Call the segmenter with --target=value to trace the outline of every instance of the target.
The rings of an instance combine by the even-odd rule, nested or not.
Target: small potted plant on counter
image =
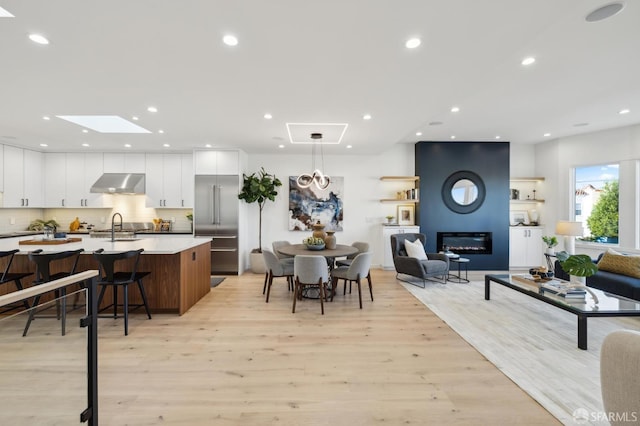
[[[392,215],[388,215],[384,217],[387,219],[387,224],[392,224],[393,222],[394,216]]]
[[[542,239],[544,243],[545,243],[547,247],[546,252],[547,254],[552,255],[554,254],[553,248],[558,245],[558,241],[556,237],[557,236],[543,236]]]

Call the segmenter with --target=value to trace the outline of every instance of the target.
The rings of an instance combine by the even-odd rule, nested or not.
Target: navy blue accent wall
[[[510,161],[509,142],[486,143],[468,142],[420,142],[415,145],[415,165],[416,175],[420,177],[420,202],[417,220],[421,230],[426,236],[426,252],[436,252],[441,249],[436,247],[437,232],[492,232],[493,244],[493,254],[464,254],[470,261],[469,270],[490,270],[505,271],[509,269],[509,195]],[[447,208],[442,199],[442,185],[452,173],[459,171],[472,171],[482,178],[486,187],[486,200],[476,211],[466,214],[455,213]]]

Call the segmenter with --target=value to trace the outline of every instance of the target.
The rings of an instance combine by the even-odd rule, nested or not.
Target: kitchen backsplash
[[[69,230],[69,224],[77,218],[88,225],[92,224],[97,229],[103,229],[110,228],[112,214],[117,212],[121,213],[125,222],[153,222],[154,217],[173,221],[172,227],[174,231],[191,231],[191,223],[186,216],[193,209],[158,209],[145,207],[145,195],[114,195],[114,208],[81,209],[59,208],[33,209],[18,209],[0,208],[0,233],[20,231],[26,230],[31,222],[36,219],[55,219],[60,225],[61,231]]]

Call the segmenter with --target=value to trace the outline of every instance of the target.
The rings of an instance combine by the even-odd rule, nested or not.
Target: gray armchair
[[[422,279],[424,287],[426,284],[426,280],[436,277],[440,277],[442,281],[439,282],[446,284],[447,277],[449,272],[449,260],[446,255],[437,253],[427,253],[427,260],[421,260],[414,258],[408,256],[404,246],[405,240],[413,241],[420,240],[423,246],[427,237],[421,233],[405,233],[391,235],[391,245],[393,260],[397,274],[395,278],[415,285],[415,282],[403,278],[401,274],[407,275]]]

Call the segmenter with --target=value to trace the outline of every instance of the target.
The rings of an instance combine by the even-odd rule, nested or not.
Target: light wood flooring
[[[276,279],[268,305],[262,294],[263,276],[250,274],[227,278],[183,316],[156,315],[150,321],[141,313],[132,315],[128,337],[124,337],[122,320],[100,319],[99,348],[100,425],[345,425],[404,424],[427,425],[459,424],[480,425],[547,425],[560,423],[396,281],[394,272],[372,270],[375,302],[371,301],[363,287],[363,310],[358,309],[357,291],[342,297],[341,290],[334,302],[325,304],[325,313],[322,317],[318,300],[301,300],[297,305],[295,315],[291,313],[292,296],[283,279]],[[20,382],[23,371],[9,367],[7,362],[36,351],[46,354],[51,341],[66,342],[56,346],[41,372],[54,369],[60,372],[55,378],[64,390],[66,377],[79,375],[69,370],[82,364],[82,330],[72,328],[66,337],[60,337],[57,323],[48,331],[37,331],[48,321],[38,319],[26,339],[9,333],[11,328],[3,325],[1,336],[4,355],[0,355],[1,402],[13,389],[28,386]],[[61,411],[42,397],[32,404],[44,412]],[[20,408],[0,405],[0,411],[9,416]],[[23,424],[56,424],[31,421]]]

